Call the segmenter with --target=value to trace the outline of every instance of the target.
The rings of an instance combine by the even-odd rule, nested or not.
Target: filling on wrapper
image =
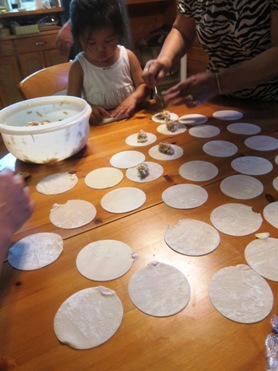
[[[147,142],[148,138],[147,134],[143,131],[145,130],[140,130],[137,136],[137,142],[139,143],[143,143]]]
[[[173,155],[174,153],[174,149],[171,144],[170,144],[167,142],[163,142],[159,143],[159,149],[158,147],[159,152],[169,155]]]
[[[170,120],[170,112],[166,110],[165,110],[162,112],[157,114],[157,119],[162,120]]]
[[[138,176],[141,180],[142,179],[146,178],[149,174],[149,169],[147,163],[143,162],[141,163],[137,166]]]
[[[165,123],[168,131],[172,132],[176,132],[178,130],[178,126],[174,121],[169,119],[169,121],[168,119]]]

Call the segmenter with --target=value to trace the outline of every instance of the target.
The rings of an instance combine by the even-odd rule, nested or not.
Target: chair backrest
[[[27,99],[53,95],[58,94],[66,94],[67,87],[68,83],[68,76],[71,62],[67,62],[47,67],[40,70],[28,76],[19,83],[19,89],[25,98]]]

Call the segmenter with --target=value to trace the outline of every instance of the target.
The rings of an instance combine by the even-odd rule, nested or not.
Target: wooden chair
[[[44,96],[48,96],[58,94],[66,94],[67,87],[68,83],[68,76],[71,62],[67,62],[47,67],[35,72],[24,79],[20,82],[18,86],[20,91],[26,99],[35,98]]]

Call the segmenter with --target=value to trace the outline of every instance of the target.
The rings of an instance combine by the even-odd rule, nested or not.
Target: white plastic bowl
[[[82,149],[85,145],[87,141],[89,132],[89,120],[91,112],[91,107],[86,101],[80,98],[69,96],[48,96],[21,101],[5,108],[0,111],[0,131],[6,147],[15,157],[25,162],[40,163],[45,163],[56,162],[67,158],[73,155]],[[27,122],[42,122],[45,121],[51,121],[42,125],[34,126],[27,126]]]

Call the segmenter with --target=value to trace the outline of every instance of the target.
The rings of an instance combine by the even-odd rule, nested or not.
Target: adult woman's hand
[[[164,97],[165,102],[171,102],[176,105],[184,103],[189,107],[194,107],[209,99],[210,99],[219,94],[219,89],[217,81],[217,77],[215,73],[208,72],[204,72],[189,77],[189,78],[167,90]]]

